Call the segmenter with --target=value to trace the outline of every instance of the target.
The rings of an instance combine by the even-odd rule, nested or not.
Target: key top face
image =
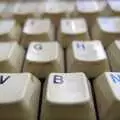
[[[107,57],[103,47],[100,41],[96,40],[97,41],[85,41],[87,42],[81,41],[74,41],[72,45],[73,45],[73,51],[76,59],[83,61],[94,61],[106,59]]]
[[[64,13],[65,9],[65,2],[62,2],[58,1],[60,2],[56,1],[52,2],[54,1],[50,2],[52,1],[48,2],[50,1],[44,3],[45,5],[45,13],[54,13],[52,14],[59,13]]]
[[[34,34],[47,33],[49,32],[51,23],[50,22],[48,19],[43,20],[37,19],[29,19],[25,22],[27,23],[25,24],[23,32],[24,32],[28,34]],[[40,28],[41,26],[42,28],[43,29]]]
[[[107,0],[108,5],[111,10],[112,10],[113,14],[117,14],[117,12],[119,16],[120,13],[120,1],[115,0],[117,1],[111,1]]]
[[[87,84],[87,80],[84,74],[76,73],[74,74],[53,74],[49,77],[47,89],[47,94],[46,96],[48,101],[52,103],[52,102],[60,104],[60,103],[63,104],[70,104],[75,103],[73,104],[77,103],[77,104],[88,101],[90,99],[89,92]]]
[[[3,103],[10,103],[18,101],[22,99],[22,95],[26,82],[28,82],[28,77],[26,75],[22,75],[22,79],[21,80],[21,75],[18,74],[14,75],[16,74],[0,74],[0,90],[1,88],[0,92],[1,91],[0,101],[1,105]],[[13,85],[14,87],[11,89],[10,89]],[[17,86],[18,84],[19,86],[19,87]],[[19,75],[19,77],[17,76]]]
[[[61,1],[47,1],[43,2],[41,6],[45,6],[41,8],[43,8],[42,12],[43,10],[43,17],[51,19],[52,23],[56,24],[55,25],[55,26],[59,26],[59,22],[61,18],[65,16],[66,8],[66,6],[65,2]]]
[[[92,1],[94,0],[90,1],[83,1],[77,0],[76,3],[77,8],[78,12],[84,13],[88,14],[86,13],[94,13],[99,12],[99,5],[97,1]]]
[[[53,28],[54,29],[49,19],[39,20],[41,19],[28,19],[25,24],[23,30],[23,35],[22,42],[21,44],[25,46],[29,46],[27,45],[32,41],[45,41],[54,40],[54,32]]]
[[[120,89],[120,73],[107,73],[106,76],[107,74],[107,79],[110,86],[114,94],[116,99],[119,101],[120,99],[120,91],[119,93]]]
[[[85,120],[92,119],[90,120],[95,119],[94,112],[94,107],[92,103],[92,98],[90,90],[90,87],[86,77],[84,73],[51,73],[48,78],[47,84],[45,84],[44,89],[46,89],[47,90],[43,93],[45,97],[44,96],[43,102],[44,106],[42,107],[43,109],[43,118],[46,119],[55,119],[53,120],[61,119],[65,120],[66,119],[87,119]],[[86,116],[82,115],[86,112]],[[67,111],[70,114],[66,114]]]
[[[22,65],[24,57],[24,49],[20,46],[16,43],[18,42],[6,42],[8,43],[3,42],[1,43],[0,44],[0,66],[1,64],[0,72],[20,72]]]
[[[96,97],[98,109],[98,112],[101,120],[105,120],[105,119],[109,120],[113,120],[120,119],[120,116],[118,112],[116,112],[120,110],[120,91],[119,93],[120,89],[120,73],[118,72],[107,72],[103,74],[97,78],[94,82],[94,86]]]
[[[37,13],[38,15],[38,10],[39,2],[18,2],[14,5],[13,14],[13,15],[18,22],[23,23],[24,23],[27,18],[34,17]]]
[[[105,5],[104,1],[95,1],[93,0],[89,1],[77,0],[76,2],[76,6],[77,16],[80,16],[85,18],[90,29],[91,31],[91,27],[95,24],[96,21],[95,21],[98,16],[100,15],[101,11],[103,11],[105,9]]]
[[[120,37],[119,32],[120,34],[120,29],[119,25],[120,19],[119,17],[99,17],[98,19],[97,17],[97,22],[95,26],[93,27],[92,32],[92,37],[93,39],[97,39],[101,40],[105,48],[107,48],[114,40],[119,38]]]
[[[17,24],[15,20],[0,20],[0,40],[3,41],[18,41],[19,43],[21,33],[21,29],[19,25]]]
[[[2,17],[4,13],[4,9],[6,8],[7,4],[6,2],[1,2],[0,5],[0,17]]]
[[[92,41],[76,41],[72,42],[72,44],[67,50],[67,71],[70,72],[85,72],[88,78],[89,77],[95,77],[101,73],[105,71],[109,71],[109,66],[107,58],[107,56],[102,45],[100,41],[96,40]],[[72,52],[72,56],[71,54]],[[96,70],[97,68],[97,72]]]
[[[40,61],[38,62],[42,61],[40,62],[44,61],[42,62],[48,62],[54,60],[56,58],[58,49],[58,44],[55,42],[47,42],[49,43],[41,42],[32,42],[32,44],[30,44],[30,46],[28,50],[27,59],[33,61]],[[39,53],[40,56],[38,56]],[[34,54],[34,58],[33,56]]]
[[[0,73],[0,103],[1,107],[0,111],[1,115],[0,114],[0,119],[7,119],[5,120],[14,119],[24,119],[29,120],[27,119],[33,120],[37,120],[37,114],[36,114],[38,110],[40,86],[40,81],[32,75],[28,73],[22,73],[14,74],[16,73],[10,74],[4,73]]]
[[[2,18],[6,19],[10,19],[13,18],[13,14],[15,5],[17,3],[13,2],[9,3],[11,2],[7,3],[6,1],[6,5],[3,11]]]
[[[61,31],[64,33],[68,34],[72,34],[83,33],[87,31],[87,27],[84,19],[72,19],[74,20],[70,19],[64,19],[60,21],[62,22],[61,23],[62,27],[61,25]],[[79,26],[81,27],[78,27]]]
[[[37,6],[35,2],[17,2],[15,8],[14,7],[15,13],[23,14],[21,13],[28,13],[35,12],[35,10],[36,6]]]
[[[120,23],[120,18],[118,17],[119,18],[115,17],[109,17],[111,18],[107,17],[102,17],[104,18],[98,18],[98,23],[101,29],[107,32],[112,33],[119,33],[120,32],[119,21]]]
[[[53,24],[57,27],[59,27],[60,21],[63,17],[74,17],[76,16],[75,5],[75,1],[44,1],[46,2],[41,2],[41,5],[39,9],[39,13],[40,11],[42,15],[43,13],[43,17],[48,18],[50,18]]]
[[[63,52],[60,46],[57,42],[32,42],[29,47],[28,50],[26,57],[26,61],[25,63],[24,70],[27,71],[31,72],[39,77],[46,77],[49,73],[53,71],[57,72],[62,71],[60,72],[64,71],[63,56]]]
[[[73,18],[76,17],[76,13],[77,15],[76,11],[75,7],[76,9],[75,2],[76,1],[65,1],[65,10],[66,8],[65,12],[65,16],[69,18]]]
[[[10,31],[13,27],[15,23],[15,21],[1,21],[1,26],[0,33],[3,34],[10,32]],[[8,28],[8,26],[9,26],[9,27]]]
[[[87,25],[85,19],[81,18],[77,18],[73,19],[63,19],[61,20],[60,29],[58,34],[59,34],[58,38],[62,46],[66,48],[70,44],[72,40],[80,39],[85,40],[89,40],[88,30]]]

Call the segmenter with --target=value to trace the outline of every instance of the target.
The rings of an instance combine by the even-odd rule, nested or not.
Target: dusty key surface
[[[17,42],[3,42],[1,43],[0,44],[0,67],[1,65],[0,70],[0,72],[11,72],[9,73],[14,72],[20,72],[21,70],[22,65],[24,58],[24,54],[25,52],[23,48],[19,45],[18,44]]]
[[[16,73],[11,74],[7,73],[0,73],[0,114],[0,119],[3,120],[23,120],[37,120],[37,115],[39,102],[40,88],[40,81],[31,74],[29,73],[22,73],[14,74]]]
[[[92,78],[97,76],[105,71],[109,71],[108,59],[105,51],[100,41],[96,40],[94,41],[76,41],[72,42],[71,47],[70,45],[68,49],[67,50],[67,72],[82,72],[86,73],[87,77],[88,77]],[[97,72],[96,70],[97,68]]]
[[[61,45],[65,48],[67,48],[73,40],[87,40],[91,39],[89,37],[88,31],[87,24],[85,20],[86,19],[80,18],[66,18],[62,19],[60,23],[60,27],[58,31],[58,39]]]
[[[94,108],[91,91],[90,85],[84,73],[51,73],[48,78],[48,79],[45,84],[44,87],[42,107],[42,111],[41,118],[43,120],[53,119],[54,120],[64,120],[68,119],[73,120],[95,120],[95,113]]]
[[[95,25],[92,29],[92,39],[97,39],[101,40],[105,48],[107,48],[114,40],[119,39],[120,35],[120,25],[119,27],[120,21],[120,17],[99,17],[99,19],[98,17]]]
[[[25,60],[24,69],[24,71],[31,72],[35,75],[42,78],[46,78],[49,74],[49,73],[54,72],[64,72],[64,59],[63,52],[60,45],[58,44],[60,43],[54,42],[32,42],[29,47],[27,53]]]
[[[24,27],[23,28],[23,35],[21,43],[24,47],[28,47],[29,43],[33,41],[53,41],[54,39],[54,27],[52,25],[51,21],[48,19],[28,19],[25,23]]]
[[[105,72],[96,79],[94,81],[94,89],[96,97],[97,103],[98,112],[100,119],[101,120],[118,120],[120,119],[120,115],[118,111],[120,110],[120,73],[118,72]]]

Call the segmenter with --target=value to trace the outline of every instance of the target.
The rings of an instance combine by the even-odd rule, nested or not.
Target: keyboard
[[[53,0],[29,1],[25,0],[19,1],[0,1],[0,120],[120,120],[120,62],[120,0],[75,0],[71,1],[65,0]]]

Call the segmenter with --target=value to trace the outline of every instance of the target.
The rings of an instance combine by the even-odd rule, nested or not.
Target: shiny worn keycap
[[[9,20],[5,19],[7,20],[3,19],[1,20],[0,21],[0,42],[12,41],[16,41],[19,42],[20,40],[21,32],[21,28],[17,23],[15,20],[11,19],[12,20]]]
[[[9,73],[14,72],[20,72],[21,70],[22,65],[24,58],[24,53],[25,53],[23,48],[16,42],[4,42],[0,43],[0,72],[11,72]]]
[[[38,2],[32,2],[26,1],[28,2],[16,2],[16,4],[14,4],[12,12],[14,13],[12,13],[14,18],[21,24],[25,24],[23,23],[29,18],[34,18],[35,16],[39,16],[39,14],[40,14],[38,10],[40,3]]]
[[[25,23],[24,28],[23,26],[23,30],[22,34],[23,32],[21,44],[25,47],[28,47],[29,43],[33,41],[53,41],[54,39],[54,27],[52,25],[51,21],[48,19],[28,19]]]
[[[7,2],[0,2],[0,18],[2,18],[4,13],[4,11],[7,5]]]
[[[73,1],[64,1],[66,6],[65,7],[65,17],[68,18],[73,18],[77,16],[77,13],[75,7],[76,7],[75,4],[77,2]]]
[[[58,31],[58,39],[60,43],[62,46],[62,47],[67,48],[73,40],[89,40],[90,38],[88,32],[87,24],[86,23],[85,19],[81,18],[70,18],[72,19],[68,18],[63,18],[65,19],[62,19],[60,23],[60,27]]]
[[[28,73],[0,73],[0,119],[3,120],[37,120],[37,116],[39,104],[40,88],[40,81],[35,77],[32,74]]]
[[[94,106],[91,92],[91,88],[89,82],[84,73],[51,73],[48,78],[48,79],[44,85],[43,96],[42,106],[41,119],[43,120],[47,120],[51,119],[56,120],[78,120],[96,120]]]
[[[59,27],[60,19],[66,16],[68,17],[69,15],[69,17],[72,16],[75,10],[74,8],[75,8],[74,2],[69,1],[71,2],[63,1],[43,1],[45,2],[41,2],[41,6],[40,6],[39,10],[43,16],[44,18],[48,18],[51,19],[52,23],[57,27],[58,25]]]
[[[114,40],[119,39],[120,35],[120,24],[119,26],[120,22],[120,17],[101,17],[97,18],[97,19],[96,23],[92,29],[92,39],[97,39],[101,40],[105,48],[107,48]]]
[[[106,0],[107,4],[103,12],[104,12],[103,15],[108,16],[119,16],[120,14],[120,1],[118,0]]]
[[[120,40],[116,40],[108,47],[107,51],[109,59],[109,62],[111,66],[112,71],[115,72],[120,72],[120,59],[119,61],[120,55]]]
[[[120,73],[118,72],[106,72],[104,73],[94,80],[94,88],[96,99],[97,107],[100,120],[119,120],[120,118],[120,112],[119,114],[120,108]]]
[[[77,0],[76,2],[76,6],[77,16],[82,17],[84,17],[85,18],[87,22],[89,27],[93,27],[91,26],[94,25],[96,19],[104,9],[106,4],[105,4],[104,0],[101,1],[97,0],[99,1],[91,0],[85,0],[87,1],[81,0]]]
[[[76,41],[72,42],[71,47],[70,45],[68,49],[67,50],[67,72],[82,72],[86,73],[87,77],[92,78],[93,78],[106,71],[109,71],[108,59],[104,49],[100,41],[96,40],[94,41]]]
[[[60,43],[54,42],[32,42],[29,46],[25,60],[24,69],[24,71],[30,72],[37,76],[41,78],[45,78],[50,74],[48,73],[55,72],[64,72],[64,65],[63,52],[59,44]]]
[[[16,3],[17,2],[5,2],[6,5],[5,6],[3,10],[3,14],[1,14],[2,19],[13,19],[14,18],[13,15],[14,7]]]

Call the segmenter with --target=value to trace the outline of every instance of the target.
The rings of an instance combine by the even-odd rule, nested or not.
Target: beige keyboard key
[[[76,9],[76,1],[64,1],[65,3],[65,17],[68,18],[73,18],[77,17],[77,13],[75,7]]]
[[[120,21],[120,17],[100,17],[96,19],[98,20],[97,21],[95,25],[92,30],[92,39],[97,39],[101,40],[105,48],[107,48],[114,40],[119,39],[120,35],[120,25],[119,27]]]
[[[25,21],[29,18],[33,18],[38,15],[39,17],[39,10],[38,10],[40,3],[38,2],[31,2],[27,1],[29,2],[17,2],[14,6],[13,12],[13,16],[19,23],[24,24]]]
[[[91,90],[89,82],[84,73],[51,73],[48,78],[48,79],[44,85],[43,97],[42,106],[42,110],[41,119],[44,120],[50,120],[48,119],[57,120],[96,120],[94,106],[92,97]]]
[[[0,67],[1,65],[0,70],[0,72],[11,72],[9,73],[14,72],[20,72],[21,70],[22,65],[24,58],[24,53],[25,53],[23,48],[20,46],[19,46],[17,42],[3,42],[1,43],[0,44]]]
[[[89,40],[90,38],[88,32],[87,24],[86,23],[85,19],[81,18],[75,18],[71,19],[69,18],[66,18],[62,19],[60,23],[60,27],[58,31],[58,39],[61,45],[65,48],[67,48],[73,40]]]
[[[96,40],[94,41],[76,41],[72,42],[71,47],[70,45],[68,49],[67,50],[67,72],[83,72],[88,76],[86,77],[93,78],[97,76],[105,71],[109,71],[108,59],[103,47],[100,41]]]
[[[39,104],[40,89],[40,85],[41,85],[39,80],[31,74],[29,73],[10,73],[12,74],[6,73],[0,73],[0,108],[0,119],[3,120],[37,120],[37,116]]]
[[[120,14],[120,1],[118,0],[106,0],[107,4],[103,12],[104,12],[103,15],[108,16],[119,16]]]
[[[109,59],[109,60],[111,67],[112,71],[115,72],[120,72],[120,60],[119,62],[120,54],[120,40],[116,40],[108,47],[107,51]]]
[[[63,52],[60,46],[57,42],[32,42],[29,47],[27,53],[25,60],[24,69],[24,71],[30,72],[37,76],[41,78],[43,78],[47,77],[49,73],[54,72],[64,72],[64,63]]]
[[[97,106],[100,119],[101,120],[119,120],[120,118],[120,112],[119,114],[120,108],[120,73],[118,72],[105,72],[105,73],[101,75],[95,80],[94,81],[94,89],[96,97]]]
[[[5,8],[4,8],[2,16],[2,19],[13,19],[13,13],[16,2],[6,2]]]
[[[35,41],[53,41],[54,39],[54,27],[52,25],[51,21],[48,19],[28,19],[25,23],[24,27],[23,28],[23,34],[21,44],[26,47],[28,46],[30,42]]]
[[[87,1],[81,0],[77,0],[76,2],[76,6],[77,16],[82,17],[84,17],[85,18],[87,22],[89,27],[93,27],[91,26],[94,25],[96,19],[105,8],[105,4],[103,0],[101,1],[97,0],[99,1],[91,0],[85,0]]]
[[[6,2],[0,2],[0,17],[1,19],[4,13],[4,9],[6,8],[7,4]]]
[[[43,13],[43,17],[46,18],[50,18],[52,22],[55,26],[59,26],[60,20],[61,18],[65,17],[66,13],[68,13],[73,12],[70,10],[74,9],[71,3],[70,2],[66,3],[65,1],[44,1],[46,2],[41,2],[41,8],[40,9]],[[69,3],[70,6],[68,6]]]
[[[12,20],[9,20],[5,19],[7,20],[3,19],[1,20],[0,21],[0,42],[15,41],[19,42],[20,41],[21,31],[21,27],[17,24],[15,20],[11,19]]]

